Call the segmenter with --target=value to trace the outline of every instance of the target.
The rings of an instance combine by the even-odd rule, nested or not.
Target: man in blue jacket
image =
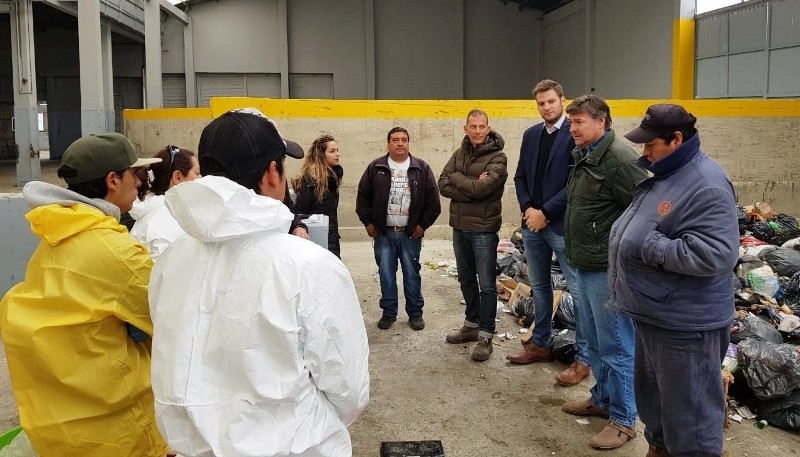
[[[552,361],[552,313],[553,293],[551,275],[551,261],[554,253],[565,276],[567,285],[575,300],[579,300],[575,270],[567,263],[564,240],[564,217],[566,206],[566,185],[572,160],[571,153],[576,144],[570,134],[570,121],[565,117],[564,108],[565,99],[562,86],[554,80],[543,80],[536,85],[532,92],[537,104],[537,108],[544,121],[529,128],[524,132],[518,166],[514,179],[517,196],[523,216],[522,225],[524,248],[532,287],[535,310],[535,324],[532,339],[524,344],[522,353],[506,356],[509,362],[519,364]],[[576,385],[590,373],[586,341],[579,330],[576,336],[578,352],[574,363],[556,376],[556,381],[563,386]],[[575,316],[579,319],[579,304],[575,301]]]
[[[679,105],[659,104],[649,107],[640,126],[625,135],[632,142],[645,144],[639,164],[654,175],[640,183],[632,203],[614,224],[609,242],[609,284],[611,289],[610,306],[633,318],[636,327],[635,374],[634,380],[636,401],[650,449],[647,456],[718,456],[722,454],[725,401],[719,369],[729,342],[729,326],[733,320],[734,302],[731,273],[738,259],[739,236],[733,187],[722,167],[700,150],[700,140],[695,126],[696,118]]]

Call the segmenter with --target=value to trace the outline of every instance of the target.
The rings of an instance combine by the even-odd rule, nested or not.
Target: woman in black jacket
[[[314,214],[326,214],[329,218],[328,247],[330,252],[341,258],[338,228],[338,218],[339,188],[343,174],[343,168],[339,165],[340,157],[338,146],[334,138],[329,135],[322,135],[313,142],[306,155],[305,160],[298,175],[291,181],[297,197],[292,211],[297,214],[309,215]]]

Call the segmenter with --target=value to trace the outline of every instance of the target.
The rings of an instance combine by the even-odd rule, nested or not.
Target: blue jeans
[[[596,383],[591,390],[592,402],[597,406],[610,411],[610,420],[628,427],[634,427],[637,415],[634,387],[634,375],[635,331],[632,319],[607,306],[609,295],[607,272],[576,269],[584,307],[581,311],[583,321],[589,325],[582,326],[588,345],[590,364]]]
[[[495,321],[497,309],[496,273],[497,249],[499,238],[496,232],[472,232],[453,229],[453,245],[456,261],[459,281],[462,293],[466,303],[465,318],[465,326],[478,327],[480,337],[492,338],[495,330]]]
[[[729,328],[706,331],[679,331],[662,328],[636,321],[637,343],[635,361],[635,374],[636,396],[642,421],[645,425],[645,438],[649,443],[666,449],[672,457],[720,456],[723,448],[723,428],[725,417],[725,407],[724,393],[719,370],[729,343]]]
[[[423,239],[412,239],[403,232],[396,232],[389,229],[386,234],[377,236],[374,240],[374,249],[375,259],[379,269],[381,293],[380,304],[384,316],[396,319],[398,312],[398,294],[396,278],[398,266],[398,259],[402,269],[406,312],[409,317],[415,317],[422,316],[424,301],[422,295],[420,270],[421,266],[419,261]]]
[[[568,289],[573,297],[576,322],[576,342],[577,352],[576,359],[585,364],[590,365],[586,339],[580,327],[581,312],[579,285],[574,268],[568,264],[565,250],[564,237],[547,228],[537,232],[533,232],[523,225],[522,230],[524,247],[532,289],[535,311],[535,325],[531,341],[537,346],[543,348],[549,348],[552,344],[552,314],[553,292],[551,273],[551,261],[554,253],[566,279]]]

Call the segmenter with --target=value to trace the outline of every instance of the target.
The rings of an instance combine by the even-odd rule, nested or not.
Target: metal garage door
[[[214,96],[244,96],[274,98],[281,98],[280,79],[280,74],[244,74],[222,73],[199,73],[197,77],[198,107],[208,107],[210,98]]]
[[[162,90],[163,106],[166,108],[186,108],[186,83],[184,74],[162,74]]]

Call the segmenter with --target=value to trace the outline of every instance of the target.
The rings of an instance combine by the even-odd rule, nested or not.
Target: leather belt
[[[395,232],[400,232],[404,231],[406,227],[404,226],[390,226],[386,228]]]

